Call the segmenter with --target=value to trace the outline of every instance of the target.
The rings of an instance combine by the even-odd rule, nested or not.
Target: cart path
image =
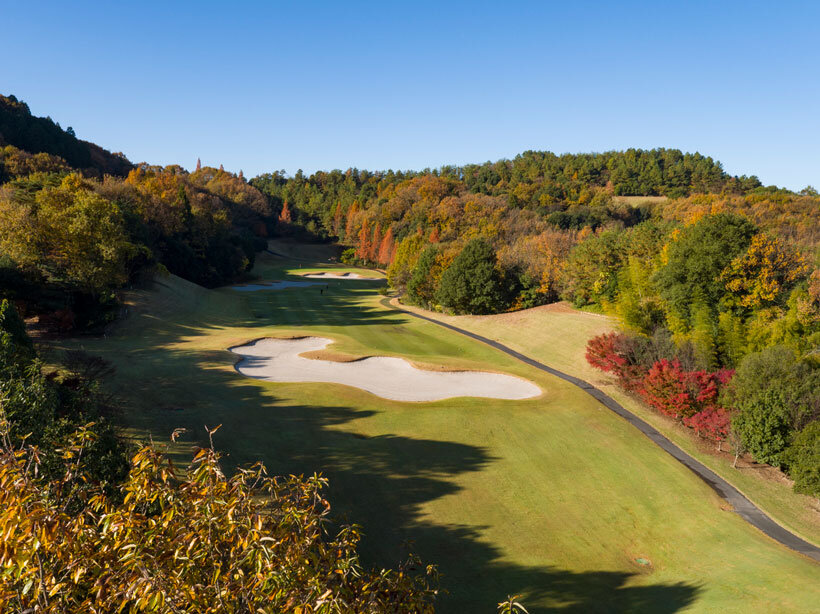
[[[820,548],[806,541],[774,521],[737,489],[713,471],[682,450],[645,421],[626,409],[611,397],[591,384],[581,379],[562,372],[514,350],[498,342],[447,323],[402,308],[386,298],[381,301],[384,306],[443,327],[488,345],[542,371],[560,378],[582,389],[606,407],[629,422],[656,444],[702,479],[725,500],[730,503],[737,514],[768,536],[785,546],[793,550],[820,562]]]

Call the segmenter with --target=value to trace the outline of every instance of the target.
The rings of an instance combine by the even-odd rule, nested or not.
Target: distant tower
[[[240,168],[239,174],[238,176],[240,180],[244,180],[244,175],[242,170]]]
[[[198,157],[196,165],[196,171],[200,171],[201,169],[201,161]]]
[[[224,167],[221,163],[219,169],[219,170],[224,172]]]

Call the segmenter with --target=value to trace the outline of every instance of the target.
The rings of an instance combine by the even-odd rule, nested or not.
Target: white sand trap
[[[273,282],[265,282],[257,284],[251,284],[232,286],[231,289],[239,291],[279,290],[294,287],[298,287],[317,286],[322,284],[318,282],[296,281],[277,281]]]
[[[401,401],[432,401],[456,397],[481,397],[503,399],[525,399],[539,396],[542,389],[525,379],[503,374],[471,371],[443,372],[418,369],[404,359],[389,357],[371,357],[349,362],[341,362],[304,358],[300,354],[325,348],[333,340],[319,337],[307,337],[298,339],[281,339],[267,338],[229,349],[244,358],[235,365],[238,372],[250,377],[276,382],[338,383],[360,388],[383,398]]]
[[[321,273],[313,273],[301,275],[306,278],[326,279],[359,280],[372,280],[381,281],[381,278],[373,278],[367,277],[354,273],[329,273],[323,272]]]

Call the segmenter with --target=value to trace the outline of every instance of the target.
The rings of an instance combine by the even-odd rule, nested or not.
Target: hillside
[[[86,175],[102,178],[105,174],[123,177],[135,166],[122,154],[110,152],[96,144],[78,139],[70,127],[64,130],[49,117],[43,118],[32,115],[27,104],[12,96],[0,96],[0,146],[9,145],[33,154],[46,153],[63,159],[68,166],[83,171]]]

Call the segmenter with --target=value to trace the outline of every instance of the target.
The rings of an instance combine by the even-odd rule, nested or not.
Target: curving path
[[[540,370],[560,378],[582,389],[609,409],[629,422],[665,451],[689,469],[704,481],[724,499],[731,504],[738,515],[770,537],[791,549],[820,562],[820,548],[802,539],[775,522],[732,485],[674,444],[653,427],[626,409],[611,397],[584,380],[580,379],[557,370],[516,351],[498,342],[460,328],[402,308],[392,304],[388,298],[381,300],[382,305],[451,330],[486,344]]]

